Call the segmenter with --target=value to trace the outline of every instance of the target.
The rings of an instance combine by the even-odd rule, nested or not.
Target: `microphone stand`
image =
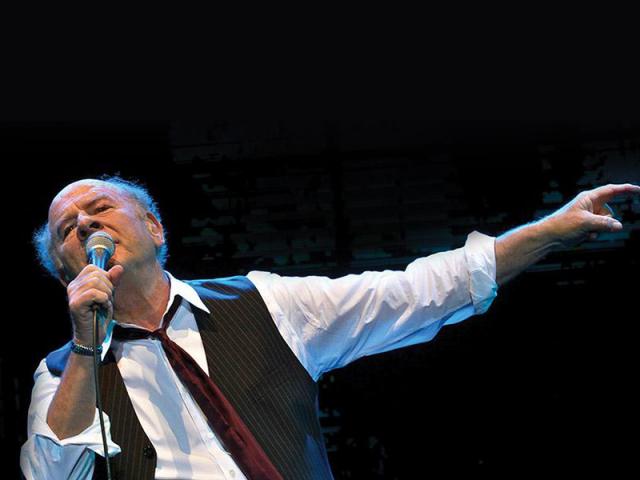
[[[99,367],[101,360],[98,350],[99,327],[98,322],[99,317],[103,316],[98,314],[98,310],[96,307],[93,314],[93,363],[94,377],[96,396],[96,400],[103,444],[107,474],[107,479],[111,480],[111,475],[110,462],[108,452],[108,447],[104,423],[99,381]]]

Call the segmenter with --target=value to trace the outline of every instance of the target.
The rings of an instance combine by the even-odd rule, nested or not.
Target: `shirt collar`
[[[169,300],[165,311],[165,315],[172,304],[177,294],[192,305],[202,310],[208,314],[210,314],[209,310],[204,304],[193,287],[188,284],[173,277],[168,271],[165,271],[170,281],[170,289]],[[103,362],[110,348],[112,341],[112,334],[114,326],[116,322],[113,318],[107,326],[105,338],[102,345],[103,349],[101,357]],[[120,324],[123,326],[132,326],[127,324]]]
[[[202,301],[193,287],[186,283],[173,277],[166,269],[165,272],[169,278],[170,282],[170,289],[169,300],[167,306],[167,311],[172,304],[176,295],[178,295],[189,302],[192,305],[209,314],[210,314],[210,311]]]

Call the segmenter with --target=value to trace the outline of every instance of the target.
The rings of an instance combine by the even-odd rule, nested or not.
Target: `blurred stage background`
[[[18,449],[25,440],[27,411],[34,370],[42,357],[68,340],[70,333],[63,288],[37,266],[29,239],[34,229],[45,221],[50,200],[64,185],[76,179],[110,173],[141,180],[158,201],[169,236],[168,271],[181,278],[228,276],[259,269],[290,275],[325,275],[333,277],[366,270],[401,269],[417,257],[462,246],[467,234],[474,230],[495,236],[518,225],[542,217],[573,198],[579,191],[611,182],[640,182],[640,122],[481,122],[393,121],[168,122],[3,124],[0,129],[5,184],[3,210],[10,213],[4,229],[5,301],[13,306],[2,321],[0,432],[10,478],[17,477]],[[392,479],[439,478],[435,473],[507,471],[514,479],[534,470],[550,473],[638,467],[637,452],[626,439],[637,420],[637,346],[639,282],[640,199],[622,199],[612,205],[625,227],[622,232],[604,235],[573,250],[554,253],[500,290],[488,313],[444,329],[432,342],[367,358],[324,376],[320,382],[321,419],[335,479]]]

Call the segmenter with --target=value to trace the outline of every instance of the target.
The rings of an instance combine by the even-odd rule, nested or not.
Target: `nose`
[[[93,233],[102,229],[102,224],[91,216],[89,215],[83,215],[81,214],[78,219],[77,229],[77,233],[80,240],[84,241]]]

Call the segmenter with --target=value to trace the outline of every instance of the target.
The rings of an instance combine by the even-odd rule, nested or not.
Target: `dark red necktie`
[[[121,341],[141,339],[150,337],[159,339],[170,364],[178,377],[189,391],[205,415],[211,428],[219,437],[226,448],[249,480],[282,480],[282,478],[252,434],[233,407],[210,377],[206,374],[189,354],[167,336],[166,330],[181,302],[181,297],[176,296],[169,310],[164,317],[161,328],[151,331],[135,328],[126,328],[116,325],[113,332],[113,338]]]

